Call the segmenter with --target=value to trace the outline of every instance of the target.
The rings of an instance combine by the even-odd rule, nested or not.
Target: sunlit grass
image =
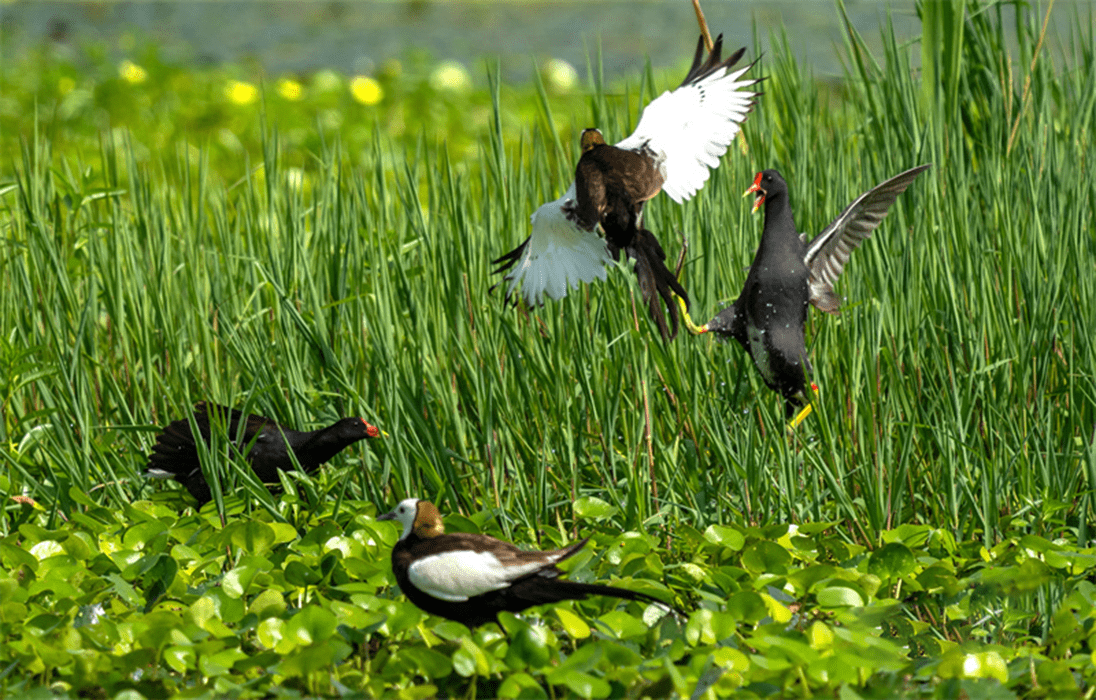
[[[955,44],[936,87],[909,66],[912,50],[884,32],[885,56],[870,57],[850,42],[850,73],[838,100],[826,101],[791,50],[772,51],[755,69],[766,75],[765,95],[745,126],[746,152],[729,155],[698,198],[681,207],[659,197],[646,215],[672,258],[689,241],[684,277],[697,320],[705,320],[738,294],[762,227],[739,195],[759,168],[778,167],[787,177],[800,230],[816,233],[857,194],[913,164],[936,163],[901,199],[879,231],[852,259],[838,287],[848,301],[840,318],[812,316],[810,347],[820,392],[814,413],[788,437],[780,404],[737,347],[685,336],[665,346],[636,306],[633,277],[623,271],[539,310],[505,309],[487,263],[527,236],[529,212],[565,187],[582,127],[597,123],[611,140],[627,134],[640,104],[671,84],[648,73],[611,96],[600,86],[579,110],[539,83],[535,94],[505,89],[460,97],[464,78],[450,65],[420,71],[419,83],[385,77],[271,84],[262,116],[257,86],[227,81],[222,104],[252,105],[239,139],[225,126],[217,143],[236,143],[234,158],[207,144],[152,148],[170,134],[137,125],[55,149],[53,115],[41,114],[0,190],[5,217],[0,394],[5,489],[67,512],[71,486],[107,503],[126,503],[160,490],[137,477],[157,426],[183,415],[197,399],[242,404],[298,427],[313,427],[360,413],[391,436],[347,450],[318,480],[320,487],[380,505],[418,494],[456,511],[496,505],[512,516],[512,529],[570,523],[572,501],[593,495],[617,505],[613,527],[657,529],[731,522],[842,521],[865,543],[903,523],[926,523],[991,542],[1004,521],[1029,523],[1033,531],[1087,540],[1096,472],[1093,236],[1096,178],[1091,169],[1093,59],[1089,35],[1078,37],[1064,67],[1034,54],[1040,18],[1031,14],[1020,28],[1021,66],[992,62],[1004,29],[990,11],[972,18]],[[422,105],[436,128],[460,120],[455,142],[418,131],[384,131]],[[297,109],[338,116],[341,128],[318,131]],[[341,105],[365,106],[384,110],[366,125]],[[142,106],[157,89],[148,80],[125,97]]]

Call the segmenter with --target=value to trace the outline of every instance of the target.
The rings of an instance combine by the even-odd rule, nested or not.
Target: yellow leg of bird
[[[818,391],[818,386],[814,382],[810,382],[809,389],[805,389],[803,393],[807,401],[806,405],[802,408],[790,422],[788,428],[789,431],[796,429],[811,413],[813,409],[812,401]]]
[[[696,335],[708,332],[707,324],[701,326],[697,326],[689,314],[684,299],[674,293],[674,297],[679,307],[685,327],[691,334]]]
[[[796,429],[810,414],[812,412],[813,408],[812,404],[808,403],[803,407],[791,421],[789,425],[789,431]]]

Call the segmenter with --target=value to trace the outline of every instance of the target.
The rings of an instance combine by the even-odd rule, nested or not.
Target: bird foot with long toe
[[[697,335],[709,332],[707,325],[699,326],[692,320],[685,301],[682,297],[675,295],[675,299],[680,311],[681,318],[686,328],[690,334]]]

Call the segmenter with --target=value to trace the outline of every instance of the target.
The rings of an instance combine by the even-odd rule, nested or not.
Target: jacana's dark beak
[[[380,515],[375,518],[377,521],[388,520],[396,520],[396,512],[392,511],[382,515]]]
[[[752,208],[751,213],[755,213],[761,206],[764,202],[766,194],[767,194],[760,184],[763,173],[758,173],[753,183],[746,191],[743,195],[743,197],[750,195],[752,193],[758,193],[756,199]]]

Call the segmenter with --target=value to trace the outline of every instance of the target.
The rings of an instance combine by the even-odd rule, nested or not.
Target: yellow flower
[[[276,88],[279,95],[283,98],[289,101],[297,101],[301,99],[303,95],[303,88],[300,82],[290,79],[282,79],[277,84]]]
[[[436,90],[442,91],[465,92],[471,87],[471,78],[465,67],[459,62],[450,60],[441,62],[430,76],[430,84]]]
[[[255,86],[245,82],[232,80],[226,85],[224,93],[227,98],[232,102],[239,105],[246,105],[255,101],[258,96],[258,90]]]
[[[572,89],[578,80],[577,72],[571,64],[565,60],[553,58],[548,61],[544,67],[544,75],[550,87],[557,92],[566,92]]]
[[[75,82],[72,78],[66,77],[61,77],[58,82],[58,91],[60,95],[68,95],[75,87]]]
[[[143,83],[148,77],[147,71],[141,67],[127,59],[122,61],[119,67],[119,74],[122,79],[132,84],[136,84]]]
[[[356,76],[350,80],[350,89],[353,99],[362,104],[368,106],[372,106],[377,104],[384,98],[384,91],[380,84],[372,78],[365,76]]]

